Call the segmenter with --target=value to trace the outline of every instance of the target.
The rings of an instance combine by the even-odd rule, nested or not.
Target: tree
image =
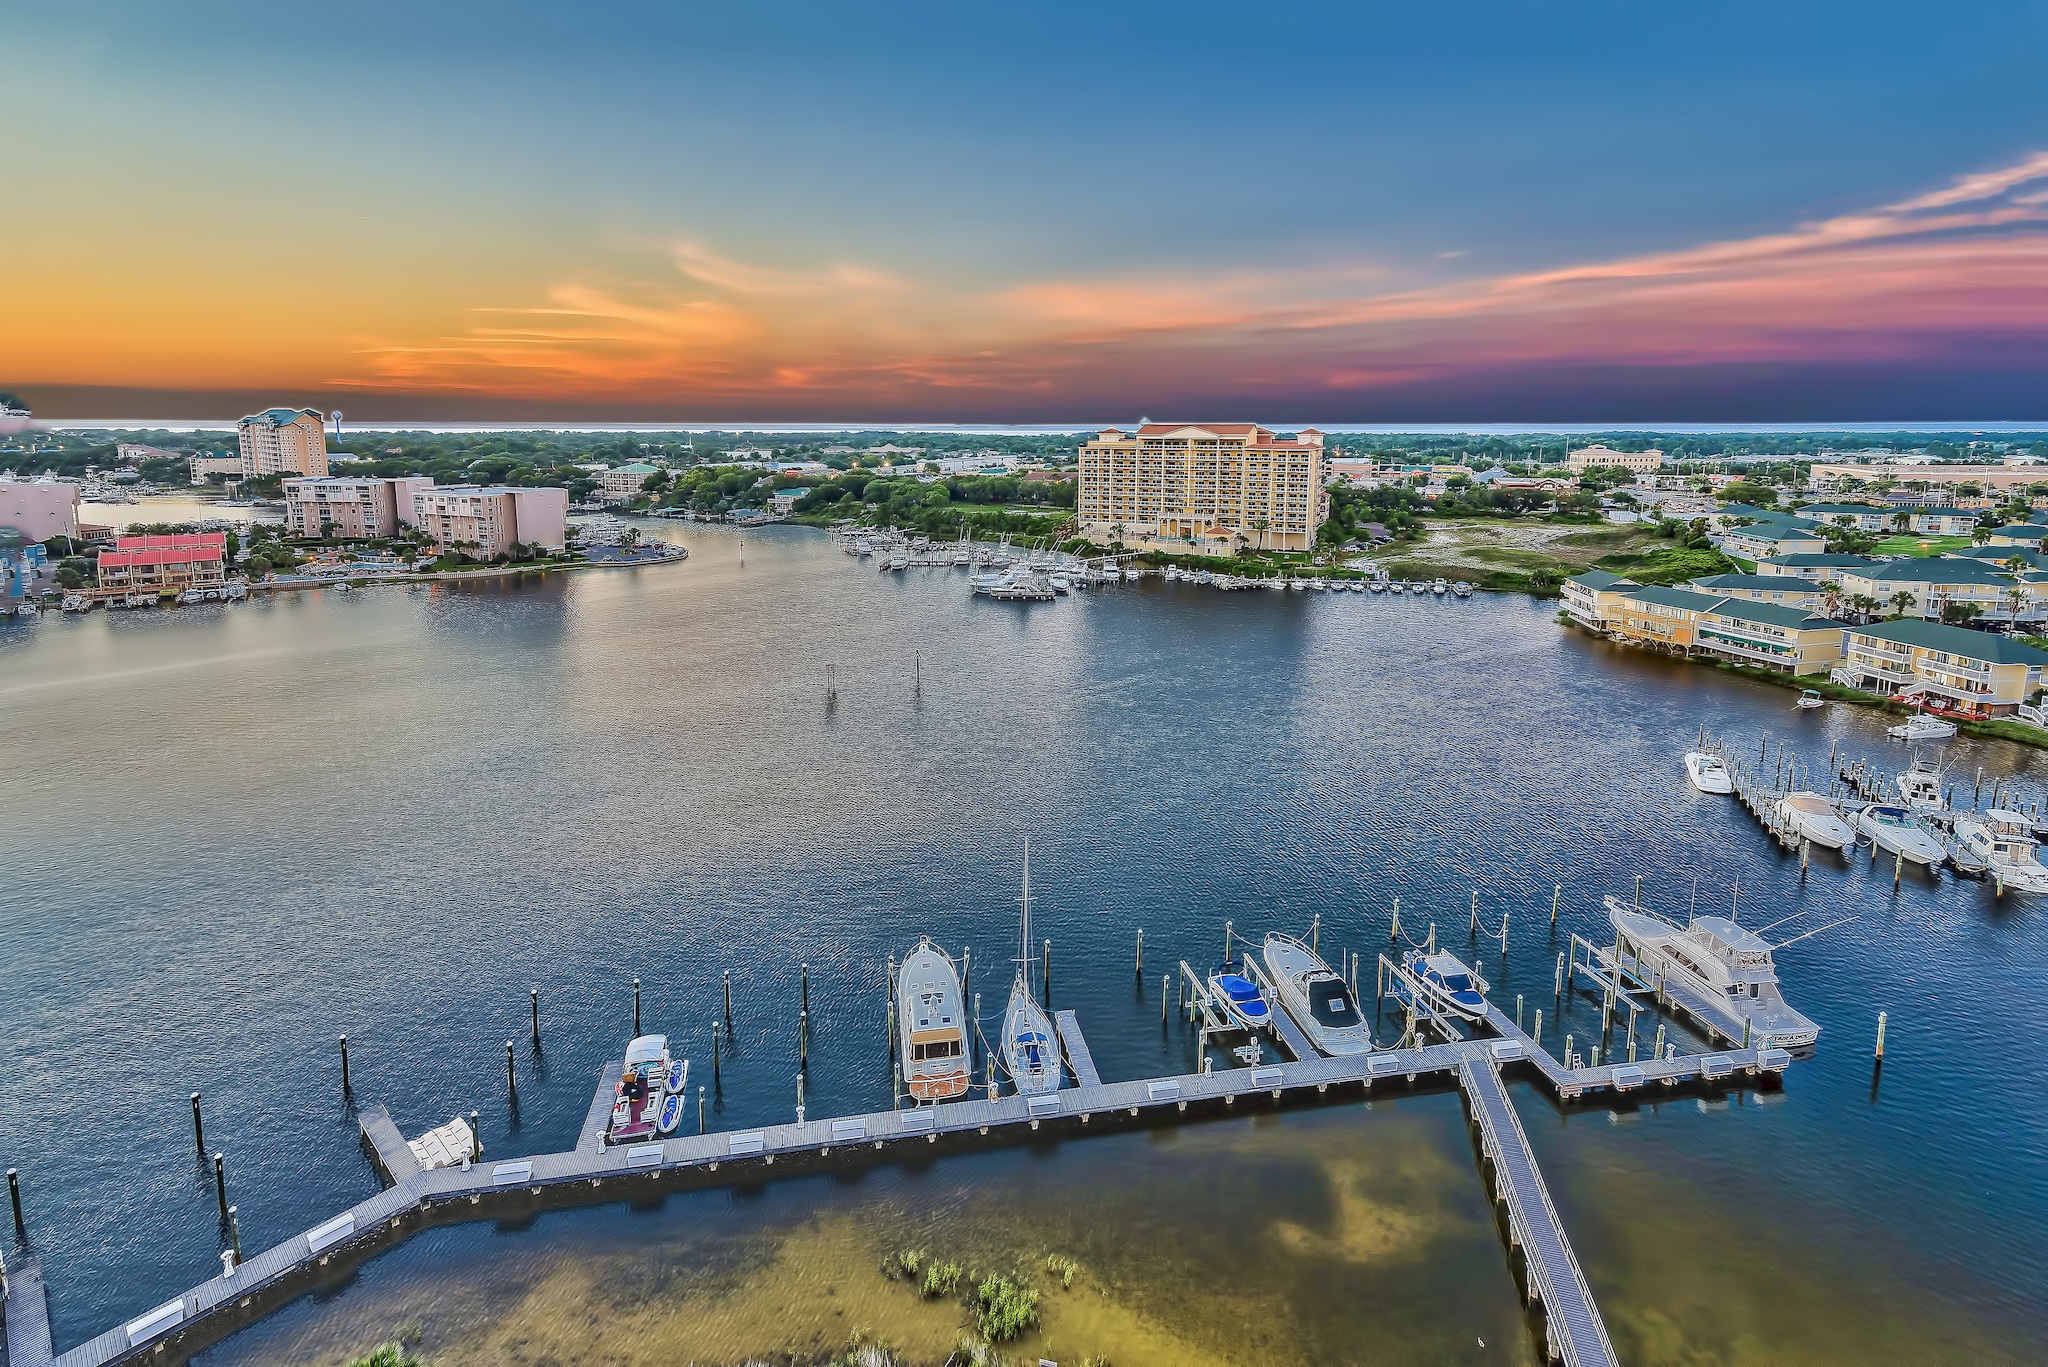
[[[2009,611],[2009,625],[2016,628],[2018,616],[2026,604],[2029,595],[2026,586],[2017,584],[2007,590],[2004,595]]]
[[[1974,545],[1980,546],[1988,544],[1993,534],[1992,528],[1980,522],[1972,531],[1971,538]]]
[[[1983,609],[1978,603],[1966,602],[1946,602],[1941,609],[1941,618],[1944,622],[1956,625],[1963,625],[1982,615]]]
[[[1902,507],[1893,514],[1892,521],[1893,526],[1896,531],[1902,533],[1910,531],[1911,511]]]
[[[1915,607],[1916,600],[1914,594],[1907,590],[1901,590],[1891,595],[1887,601],[1893,609],[1892,615],[1895,619],[1903,616]]]
[[[259,555],[252,555],[246,562],[245,568],[249,577],[256,580],[261,580],[268,576],[272,568],[271,563],[265,558]]]
[[[85,582],[84,576],[77,570],[68,565],[64,565],[55,571],[53,577],[55,582],[62,588],[69,590],[78,588],[83,586]]]
[[[641,486],[643,492],[657,494],[665,491],[671,487],[672,475],[668,470],[662,469],[654,472],[643,479]]]
[[[1882,606],[1879,600],[1870,594],[1851,594],[1845,600],[1846,606],[1860,617],[1866,619],[1876,614]]]

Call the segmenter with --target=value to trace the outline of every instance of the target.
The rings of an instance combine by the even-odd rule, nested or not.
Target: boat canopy
[[[1362,1018],[1346,986],[1341,980],[1332,977],[1309,982],[1307,993],[1312,1016],[1318,1024],[1332,1028],[1344,1028],[1358,1025]]]
[[[652,1034],[640,1036],[631,1041],[626,1051],[624,1063],[627,1068],[658,1064],[667,1052],[667,1040],[665,1035]]]
[[[1235,1002],[1243,1003],[1260,997],[1257,988],[1245,977],[1231,973],[1224,973],[1216,977],[1216,985],[1222,990]]]

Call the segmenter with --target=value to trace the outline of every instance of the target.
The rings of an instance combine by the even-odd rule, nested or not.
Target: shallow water
[[[205,1092],[209,1147],[226,1151],[246,1246],[265,1247],[376,1189],[337,1088],[334,1035],[349,1033],[357,1099],[386,1102],[407,1134],[476,1108],[493,1155],[561,1148],[575,1136],[598,1068],[631,1030],[631,978],[643,979],[645,1020],[703,1063],[724,969],[733,969],[737,1034],[714,1127],[788,1118],[794,1105],[796,962],[812,964],[811,1115],[888,1105],[881,960],[923,934],[975,947],[974,988],[1001,996],[1022,835],[1032,836],[1035,921],[1054,942],[1054,1004],[1077,1009],[1107,1078],[1192,1068],[1194,1040],[1159,1027],[1159,973],[1221,950],[1221,925],[1300,928],[1319,911],[1326,951],[1385,947],[1389,899],[1485,967],[1505,1008],[1521,993],[1558,1040],[1551,968],[1569,930],[1600,933],[1599,897],[1645,874],[1645,900],[1671,911],[1739,896],[1745,920],[1861,918],[1785,953],[1788,995],[1827,1031],[1778,1095],[1707,1109],[1678,1100],[1615,1119],[1517,1098],[1623,1355],[1631,1361],[2029,1361],[2048,1351],[2033,1254],[2048,1217],[2038,1069],[2019,1022],[2042,1011],[2043,907],[1964,885],[1818,855],[1805,881],[1738,807],[1687,790],[1675,757],[1702,723],[1725,735],[1789,734],[1817,769],[1830,749],[1902,762],[1875,716],[1840,706],[1800,716],[1784,691],[1631,654],[1558,628],[1551,605],[1482,596],[1460,603],[1150,586],[1035,607],[972,600],[954,571],[878,575],[803,532],[720,532],[661,528],[694,548],[682,566],[0,624],[0,689],[13,782],[0,789],[0,1145],[23,1178],[62,1345],[161,1301],[213,1270],[220,1235],[185,1096]],[[688,1302],[686,1277],[630,1313],[575,1308],[659,1266],[747,1269],[771,1303],[790,1249],[838,1239],[832,1266],[876,1265],[908,1233],[991,1260],[1069,1252],[1119,1294],[1062,1308],[1125,1362],[1156,1350],[1236,1361],[1434,1361],[1531,1350],[1452,1097],[1176,1130],[1088,1141],[759,1193],[543,1216],[530,1230],[442,1229],[372,1263],[342,1295],[307,1302],[214,1352],[222,1361],[333,1357],[419,1317],[453,1361],[525,1360],[492,1334],[516,1320],[565,1359],[641,1351],[603,1327]],[[1291,1265],[1272,1294],[1299,1326],[1255,1352],[1204,1308]],[[1346,1251],[1410,1237],[1431,1250],[1365,1324],[1342,1309],[1390,1274]],[[1950,745],[1954,775],[2040,773],[2037,752],[1970,740]],[[1190,1232],[1231,1199],[1255,1218],[1257,1257],[1232,1259]],[[796,1346],[743,1315],[725,1337],[673,1341],[708,1362]],[[941,1312],[877,1283],[872,1326],[911,1346]],[[1507,958],[1464,933],[1473,888],[1491,925],[1510,915]],[[1891,1011],[1891,1059],[1873,1092],[1868,1042],[1877,1009]],[[518,1040],[521,1106],[505,1106],[501,1050]],[[542,988],[543,1046],[527,1039],[528,986]],[[1598,1013],[1581,1000],[1566,1023],[1584,1043]],[[1148,974],[1134,984],[1130,946],[1143,926]],[[1372,1183],[1412,1172],[1400,1201]],[[1228,1158],[1237,1132],[1270,1144]]]

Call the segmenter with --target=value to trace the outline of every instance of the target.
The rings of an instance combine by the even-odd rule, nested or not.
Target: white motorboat
[[[1272,1021],[1270,1006],[1237,960],[1233,959],[1218,966],[1209,976],[1208,985],[1221,1007],[1245,1029],[1253,1031],[1271,1028]]]
[[[1683,757],[1690,784],[1699,792],[1711,794],[1727,794],[1733,791],[1732,778],[1720,758],[1713,754],[1694,750]]]
[[[608,1131],[609,1142],[617,1143],[649,1137],[658,1131],[664,1099],[678,1095],[669,1092],[665,1084],[672,1066],[666,1035],[651,1034],[637,1037],[630,1042],[626,1050],[621,1078],[616,1086],[614,1104]]]
[[[1371,1032],[1348,985],[1313,949],[1291,936],[1273,931],[1266,936],[1261,957],[1281,1004],[1316,1048],[1331,1056],[1368,1053],[1373,1047]]]
[[[1957,815],[1953,826],[1961,850],[1988,866],[1990,875],[2001,892],[2009,888],[2025,892],[2048,892],[2048,868],[2039,861],[2039,848],[2025,815],[2005,809],[1992,809],[1980,814]]]
[[[1033,995],[1030,985],[1030,969],[1033,963],[1029,913],[1029,852],[1027,839],[1025,844],[1022,907],[1020,922],[1020,953],[1001,1032],[1001,1050],[1005,1069],[1021,1095],[1041,1095],[1055,1091],[1061,1086],[1063,1074],[1052,1021]]]
[[[1787,1005],[1778,985],[1773,952],[1795,941],[1773,946],[1732,920],[1717,916],[1696,917],[1683,927],[1645,910],[1631,907],[1610,895],[1605,902],[1616,936],[1621,968],[1646,984],[1661,981],[1680,991],[1679,998],[1691,1011],[1706,1011],[1719,1018],[1709,1022],[1730,1038],[1741,1039],[1746,1030],[1754,1047],[1801,1047],[1816,1042],[1820,1027]]]
[[[1917,711],[1905,722],[1888,728],[1888,734],[1893,738],[1911,742],[1948,739],[1956,735],[1958,728],[1953,722]]]
[[[910,563],[908,553],[900,548],[892,552],[887,562],[887,569],[891,571],[901,571],[908,568]]]
[[[1463,581],[1457,581],[1452,586],[1453,593],[1459,598],[1469,598],[1473,591],[1473,587],[1470,583]]]
[[[1405,1004],[1414,1005],[1411,981],[1419,986],[1422,1006],[1440,1013],[1454,1015],[1471,1022],[1483,1021],[1487,1015],[1484,993],[1489,986],[1461,961],[1447,952],[1430,953],[1412,949],[1403,955],[1404,975],[1395,975],[1394,994]]]
[[[1779,823],[1789,828],[1803,840],[1832,849],[1844,849],[1855,841],[1855,832],[1824,795],[1809,791],[1787,793],[1774,807]]]
[[[1855,814],[1855,828],[1873,843],[1874,848],[1924,866],[1938,866],[1947,856],[1946,846],[1927,828],[1924,817],[1906,807],[1872,802]]]
[[[1917,812],[1944,812],[1948,805],[1943,792],[1942,773],[1916,757],[1906,772],[1897,776],[1896,783],[1901,804]]]
[[[1827,700],[1816,690],[1808,688],[1802,691],[1796,705],[1801,709],[1818,709],[1824,707]]]
[[[968,1040],[959,976],[951,958],[925,938],[904,960],[898,972],[897,990],[901,1065],[906,1088],[916,1101],[946,1100],[964,1094],[969,1084]]]

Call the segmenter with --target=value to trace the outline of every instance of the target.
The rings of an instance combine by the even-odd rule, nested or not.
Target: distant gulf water
[[[1159,1027],[1159,972],[1218,954],[1224,917],[1246,932],[1322,921],[1325,948],[1381,949],[1393,895],[1409,928],[1481,957],[1501,1001],[1552,1011],[1552,964],[1569,930],[1600,933],[1599,896],[1633,887],[1666,911],[1740,898],[1744,920],[1860,918],[1784,953],[1788,996],[1826,1031],[1778,1094],[1563,1113],[1532,1090],[1516,1098],[1627,1361],[2035,1361],[2048,1354],[2037,1267],[2048,1153],[2030,1025],[2048,1007],[2046,905],[1820,854],[1805,881],[1733,803],[1690,792],[1676,758],[1700,726],[1753,742],[1769,730],[1821,769],[1830,748],[1902,766],[1877,717],[1846,707],[1799,715],[1787,692],[1625,652],[1558,627],[1553,604],[1484,595],[1462,602],[1144,586],[1037,606],[975,601],[955,570],[880,575],[800,528],[735,532],[662,527],[693,555],[655,570],[276,596],[234,607],[1,622],[0,1159],[20,1169],[61,1346],[162,1301],[218,1267],[212,1184],[191,1146],[187,1093],[201,1090],[249,1247],[267,1246],[376,1189],[338,1092],[334,1036],[350,1035],[357,1097],[386,1103],[409,1135],[475,1107],[493,1155],[564,1147],[630,1026],[630,979],[643,979],[646,1021],[703,1061],[723,970],[733,970],[737,1036],[714,1125],[739,1128],[793,1113],[797,963],[812,964],[812,1115],[888,1105],[881,962],[923,933],[975,951],[977,986],[1000,996],[1023,835],[1032,837],[1035,921],[1054,947],[1054,1003],[1077,1010],[1106,1077],[1192,1067],[1193,1039]],[[992,1266],[1064,1252],[1085,1270],[1046,1304],[1055,1354],[1149,1361],[1521,1361],[1533,1357],[1452,1096],[1088,1140],[824,1180],[431,1232],[206,1355],[209,1362],[332,1361],[409,1322],[447,1362],[521,1360],[506,1334],[568,1360],[714,1361],[835,1347],[858,1326],[940,1359],[960,1316],[879,1276],[881,1259],[914,1242]],[[2039,752],[1966,739],[1945,748],[1962,786],[1980,764],[2037,792]],[[1207,1301],[1235,1294],[1288,1320],[1254,1351]],[[1465,940],[1471,890],[1491,924],[1511,916],[1507,959]],[[1890,1060],[1874,1088],[1869,1043],[1878,1009],[1891,1011]],[[504,1106],[501,1051],[519,1047],[521,1110]],[[543,1048],[527,1039],[528,987],[542,989]],[[1143,926],[1149,978],[1133,983],[1131,950]],[[1590,1032],[1598,1010],[1580,1002],[1565,1027]]]

